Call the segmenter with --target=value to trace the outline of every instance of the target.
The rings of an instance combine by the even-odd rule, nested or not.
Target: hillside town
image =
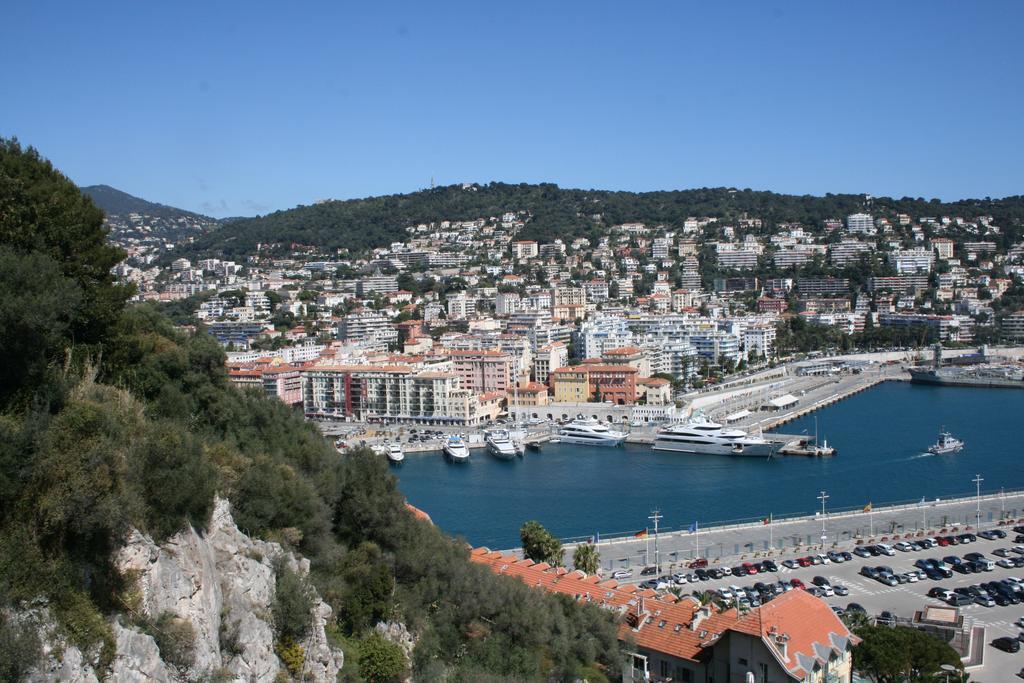
[[[174,258],[174,243],[121,239],[131,257],[118,267],[118,276],[136,285],[139,301],[178,302],[226,348],[231,379],[239,386],[260,388],[316,419],[468,426],[486,424],[513,407],[530,416],[572,415],[580,403],[594,402],[625,406],[621,419],[645,423],[672,419],[680,395],[746,369],[764,366],[793,351],[829,352],[856,344],[872,348],[1024,340],[1024,312],[1005,309],[1002,299],[1024,275],[1024,243],[1000,252],[1001,228],[988,217],[853,214],[814,225],[771,224],[751,215],[729,222],[709,217],[688,217],[679,230],[636,222],[617,224],[605,236],[540,242],[518,238],[531,216],[522,211],[471,220],[408,225],[406,240],[365,254],[323,253],[302,245],[271,245],[241,260]]]

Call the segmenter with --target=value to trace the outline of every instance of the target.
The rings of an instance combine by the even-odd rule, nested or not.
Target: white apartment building
[[[877,233],[877,229],[872,215],[865,213],[857,213],[846,216],[846,232],[853,234],[873,235]]]
[[[546,385],[551,371],[568,366],[568,348],[563,342],[554,342],[539,348],[533,359],[533,373],[535,381]]]
[[[449,319],[456,320],[468,318],[476,313],[476,299],[471,297],[464,291],[448,294],[446,299],[447,307],[447,314]]]
[[[894,251],[889,254],[889,261],[895,268],[898,274],[909,274],[926,272],[930,272],[933,266],[935,258],[935,253],[932,249],[917,248],[913,249],[905,249]]]

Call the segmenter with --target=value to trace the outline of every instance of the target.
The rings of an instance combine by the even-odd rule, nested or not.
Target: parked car
[[[774,561],[770,560],[765,560],[760,563],[760,570],[763,572],[778,572],[778,567]]]
[[[893,547],[887,544],[882,543],[875,546],[881,554],[888,556],[893,556],[896,554]]]
[[[845,611],[848,612],[856,612],[862,614],[866,614],[866,610],[860,604],[855,602],[851,602],[846,606]]]
[[[864,576],[869,578],[876,579],[878,578],[879,574],[878,570],[876,568],[866,565],[861,568],[859,573]]]
[[[805,589],[806,587],[804,583],[798,578],[794,578],[790,580],[790,585],[794,588]]]
[[[640,573],[641,576],[646,576],[653,575],[657,574],[657,567],[653,566],[649,566],[643,568]]]
[[[1020,643],[1016,638],[1006,637],[999,637],[994,639],[991,643],[992,646],[1005,652],[1012,653],[1017,653],[1020,649]]]
[[[611,577],[613,579],[618,579],[616,580],[624,579],[632,577],[633,573],[632,569],[621,569],[612,572]]]
[[[876,623],[880,625],[892,626],[896,626],[896,618],[894,614],[887,610],[881,612],[876,618]]]
[[[971,604],[974,601],[968,596],[955,592],[947,597],[946,601],[950,606],[961,607]]]
[[[849,589],[845,585],[839,584],[833,584],[832,588],[836,596],[847,596],[849,593]]]
[[[868,550],[866,546],[858,546],[852,553],[863,558],[870,557],[871,555],[870,551]]]
[[[782,562],[783,566],[790,569],[793,569],[800,566],[796,559],[787,559]]]

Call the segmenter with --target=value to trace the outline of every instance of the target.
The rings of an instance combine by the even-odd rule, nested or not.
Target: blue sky
[[[638,190],[731,186],[799,193],[851,192],[950,199],[1024,193],[1024,40],[1024,2],[780,2],[774,3],[638,2],[391,3],[383,2],[165,2],[46,3],[17,0],[5,7],[0,36],[0,134],[35,146],[80,185],[104,183],[148,199],[219,216],[262,213],[324,198],[360,197],[465,181],[554,182],[566,187]]]

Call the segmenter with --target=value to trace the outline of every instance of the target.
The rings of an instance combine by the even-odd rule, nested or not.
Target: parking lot
[[[1010,558],[1024,557],[1024,547],[1014,542],[1016,534],[1007,528],[1008,538],[991,540],[979,538],[974,542],[922,550],[895,551],[893,556],[880,555],[864,558],[850,553],[852,560],[792,568],[777,564],[778,571],[744,576],[727,575],[721,578],[678,585],[683,594],[710,590],[715,591],[734,586],[749,587],[758,582],[768,583],[797,579],[810,588],[815,577],[823,577],[832,585],[846,586],[849,595],[822,597],[828,604],[843,608],[852,602],[861,605],[869,617],[874,617],[886,610],[902,621],[910,619],[927,604],[946,605],[941,599],[927,597],[928,590],[939,587],[951,590],[1009,578],[1024,579],[1024,568],[1009,568],[996,566],[989,571],[965,574],[953,572],[951,577],[935,580],[922,577],[918,582],[889,585],[860,574],[865,566],[887,566],[900,574],[916,570],[915,561],[924,558],[940,559],[951,556],[963,557],[966,553],[981,553],[990,561],[1004,559],[993,552],[1004,547]],[[990,645],[993,639],[1003,636],[1016,638],[1023,631],[1017,624],[1024,615],[1024,602],[1013,605],[988,607],[973,603],[960,607],[960,612],[965,618],[965,626],[985,626],[984,666],[970,672],[972,681],[1012,681],[1024,665],[1024,650],[1015,654],[1003,652]],[[653,577],[633,575],[628,581],[638,583]],[[1008,552],[1015,546],[1019,552]]]

